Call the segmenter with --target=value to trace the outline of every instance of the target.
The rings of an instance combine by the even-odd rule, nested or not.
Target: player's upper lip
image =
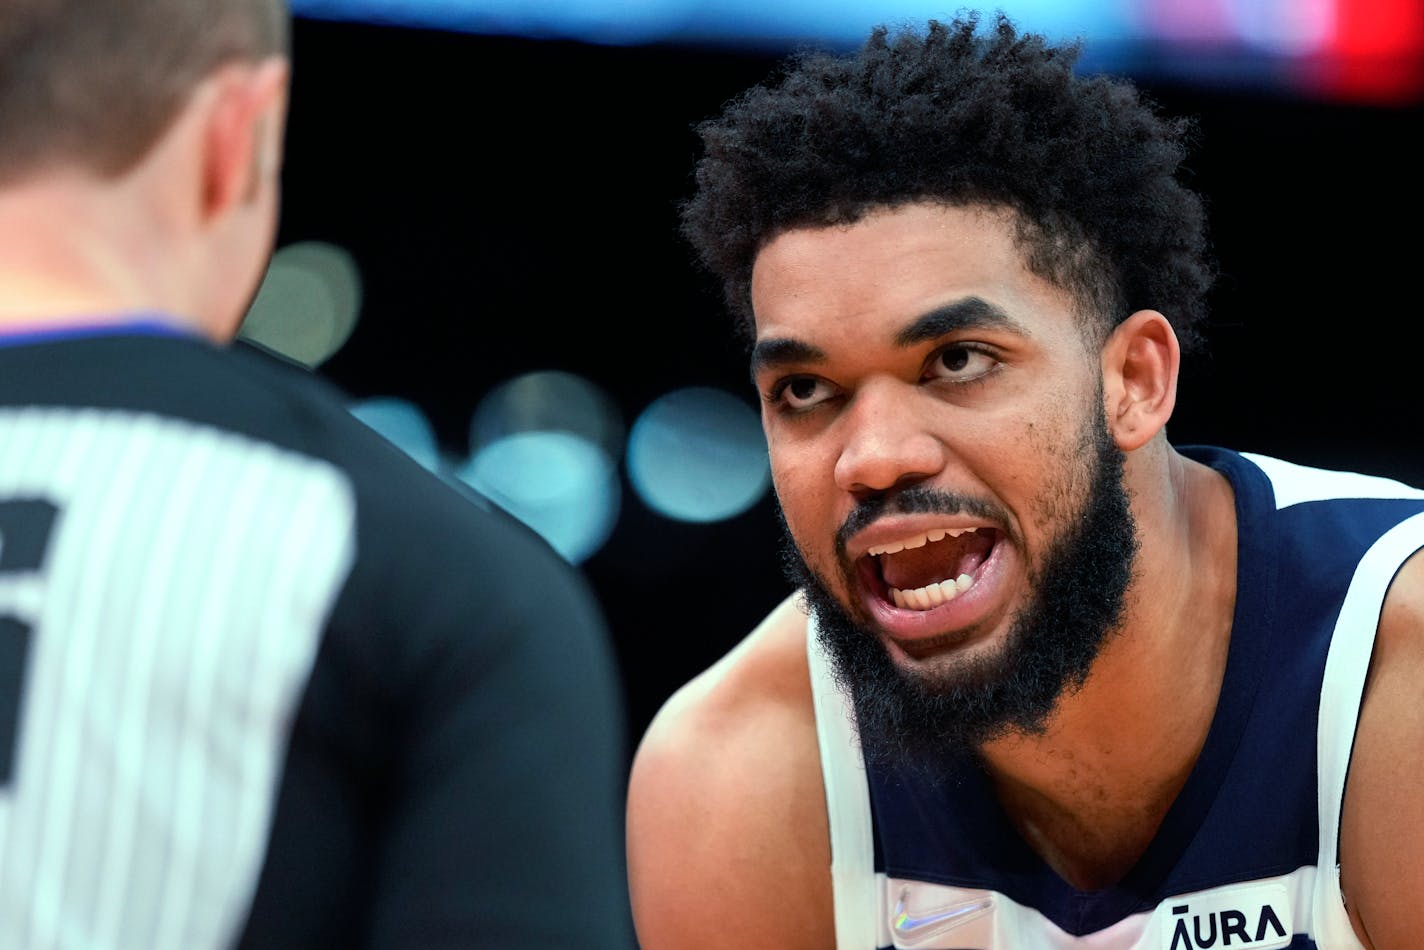
[[[865,556],[874,556],[907,548],[919,547],[930,541],[941,540],[944,536],[984,529],[998,530],[998,526],[981,518],[958,515],[916,514],[905,516],[890,516],[880,519],[848,538],[845,547],[847,557],[853,562]]]

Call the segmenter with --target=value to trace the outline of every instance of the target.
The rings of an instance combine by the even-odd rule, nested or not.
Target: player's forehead
[[[957,320],[1026,333],[1053,323],[1073,324],[1070,294],[1030,271],[1016,238],[1016,220],[1011,212],[981,207],[919,203],[874,211],[852,224],[788,230],[775,236],[759,253],[753,267],[752,296],[757,338],[817,338],[845,333],[896,340],[930,315],[949,309]]]

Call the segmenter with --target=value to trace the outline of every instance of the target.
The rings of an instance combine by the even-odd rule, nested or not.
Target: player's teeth
[[[923,610],[927,610],[947,602],[972,585],[972,579],[967,575],[961,575],[957,578],[945,580],[922,588],[909,589],[887,588],[892,601],[897,607]]]
[[[867,552],[870,556],[880,556],[886,554],[892,554],[907,549],[913,549],[921,547],[928,543],[942,540],[946,537],[954,538],[968,533],[972,533],[977,529],[971,528],[958,528],[954,529],[933,529],[925,534],[898,540],[879,546],[871,546]]]

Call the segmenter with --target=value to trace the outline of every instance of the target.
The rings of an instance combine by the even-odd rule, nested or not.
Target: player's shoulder
[[[1404,561],[1391,579],[1381,610],[1365,691],[1366,701],[1373,700],[1379,703],[1398,702],[1402,706],[1396,711],[1407,716],[1418,707],[1418,697],[1424,693],[1411,685],[1399,696],[1387,688],[1389,683],[1398,680],[1413,684],[1424,683],[1424,548],[1420,548]],[[1424,734],[1424,718],[1418,718],[1418,727]]]
[[[1424,548],[1404,562],[1392,581],[1383,609],[1380,634],[1386,638],[1403,639],[1417,648],[1424,640],[1424,626],[1420,626],[1424,618]]]
[[[670,769],[672,780],[705,767],[720,771],[751,764],[762,746],[771,745],[784,750],[787,737],[767,728],[773,722],[784,728],[797,728],[804,740],[808,728],[814,740],[814,725],[806,650],[806,617],[799,592],[786,596],[739,642],[712,665],[674,692],[661,706],[642,739],[638,751],[639,766],[645,771]]]
[[[640,938],[646,950],[663,948],[824,946],[829,924],[829,845],[806,651],[806,617],[797,593],[784,598],[736,647],[668,699],[653,720],[638,746],[629,783],[628,820],[630,874]]]
[[[1364,931],[1375,948],[1415,945],[1424,921],[1424,908],[1415,898],[1424,891],[1424,867],[1416,858],[1424,847],[1424,801],[1416,791],[1424,779],[1424,716],[1420,715],[1424,678],[1424,551],[1418,551],[1403,565],[1392,580],[1381,614],[1351,758],[1340,831],[1341,882],[1356,929]]]

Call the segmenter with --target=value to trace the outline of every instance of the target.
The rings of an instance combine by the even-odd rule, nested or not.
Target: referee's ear
[[[286,58],[274,57],[255,63],[232,63],[215,72],[198,96],[206,99],[203,121],[201,183],[202,215],[209,223],[258,200],[266,190],[278,188],[283,152],[290,69]]]

